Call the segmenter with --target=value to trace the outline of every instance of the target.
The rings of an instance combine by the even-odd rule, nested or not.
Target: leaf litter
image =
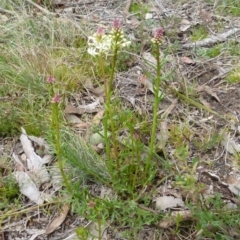
[[[13,157],[15,161],[16,165],[18,165],[15,175],[17,181],[19,185],[21,193],[26,196],[32,201],[38,204],[43,204],[45,198],[44,196],[45,194],[40,192],[39,189],[42,184],[50,181],[50,176],[45,164],[50,162],[52,158],[49,154],[45,155],[45,158],[40,157],[35,151],[29,138],[25,130],[22,127],[22,133],[20,139],[22,146],[24,152],[26,156],[26,160],[22,161],[17,154],[13,153]],[[38,138],[38,141],[36,137],[31,137],[36,142],[41,143],[47,146],[46,143],[42,139]],[[50,147],[46,147],[47,150]]]

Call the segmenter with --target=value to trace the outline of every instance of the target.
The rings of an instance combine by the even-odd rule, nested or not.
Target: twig
[[[145,205],[139,204],[138,203],[138,207],[144,210],[152,213],[156,215],[160,214],[159,213],[159,212],[144,206]]]
[[[32,5],[37,8],[44,13],[48,15],[58,15],[55,13],[53,13],[42,7],[35,3],[30,0],[25,0]]]
[[[127,0],[127,2],[124,9],[123,13],[125,21],[127,20],[125,19],[127,19],[129,15],[129,11],[132,1],[133,0]]]
[[[163,12],[167,12],[167,11],[163,4],[161,0],[155,0],[156,3],[161,10]]]
[[[203,40],[192,43],[189,43],[182,45],[183,48],[188,49],[194,47],[204,47],[215,44],[217,43],[226,41],[229,36],[240,33],[240,28],[234,28],[224,33],[220,34],[216,36],[212,36]]]
[[[0,12],[6,13],[9,14],[14,15],[17,14],[13,11],[8,10],[1,8],[0,7]]]

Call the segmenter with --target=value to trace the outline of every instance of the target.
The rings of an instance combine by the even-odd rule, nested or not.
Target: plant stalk
[[[108,85],[108,90],[106,98],[106,109],[108,113],[109,117],[111,130],[113,142],[114,156],[116,161],[116,165],[118,177],[119,179],[121,175],[120,172],[120,166],[118,154],[118,145],[116,137],[114,125],[113,118],[113,114],[111,104],[111,102],[112,88],[114,76],[116,64],[117,58],[118,48],[117,46],[114,50],[113,58],[109,84]]]
[[[59,117],[59,107],[58,103],[52,103],[52,132],[53,140],[55,145],[57,158],[59,167],[63,180],[64,183],[67,189],[71,194],[72,192],[72,190],[69,183],[65,173],[64,171],[62,158],[61,157],[61,146],[60,142],[61,142],[60,138],[60,134]]]
[[[104,119],[103,123],[104,127],[104,136],[106,148],[106,152],[107,156],[108,166],[110,170],[110,175],[112,172],[112,167],[113,169],[112,162],[109,160],[111,159],[110,152],[110,142],[108,136],[108,122],[109,114],[108,110],[106,110],[104,115]],[[99,57],[101,70],[102,71],[102,75],[104,82],[104,88],[106,99],[106,105],[108,105],[109,98],[108,96],[109,94],[107,82],[105,72],[104,64],[104,60],[102,54],[100,54],[100,59]]]
[[[156,76],[156,80],[154,86],[154,92],[155,96],[154,97],[153,116],[153,120],[151,132],[150,142],[149,147],[149,151],[145,169],[145,177],[147,177],[149,176],[149,172],[151,165],[152,158],[155,150],[156,135],[157,123],[157,116],[159,104],[161,100],[162,96],[160,95],[159,97],[159,91],[161,80],[161,70],[160,51],[160,47],[157,43],[156,46],[156,55],[157,63]]]

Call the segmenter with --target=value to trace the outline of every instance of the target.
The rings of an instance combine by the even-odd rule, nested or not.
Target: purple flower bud
[[[104,35],[104,31],[103,27],[99,27],[96,33],[97,35],[102,36]]]
[[[119,31],[121,28],[120,20],[118,19],[114,19],[113,25],[113,29],[116,31]]]
[[[59,94],[56,94],[52,99],[51,103],[57,103],[61,102],[61,98]]]
[[[152,40],[154,43],[160,44],[162,40],[164,34],[164,30],[162,28],[158,28],[156,31]]]
[[[88,206],[91,208],[95,208],[95,204],[96,206],[95,202],[91,201],[88,203]]]
[[[47,83],[50,83],[51,84],[55,82],[55,81],[54,77],[50,76],[47,78]]]

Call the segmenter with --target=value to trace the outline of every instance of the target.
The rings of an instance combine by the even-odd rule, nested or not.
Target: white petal
[[[87,50],[90,55],[95,56],[99,54],[98,51],[97,53],[95,48],[88,48],[88,50]]]

